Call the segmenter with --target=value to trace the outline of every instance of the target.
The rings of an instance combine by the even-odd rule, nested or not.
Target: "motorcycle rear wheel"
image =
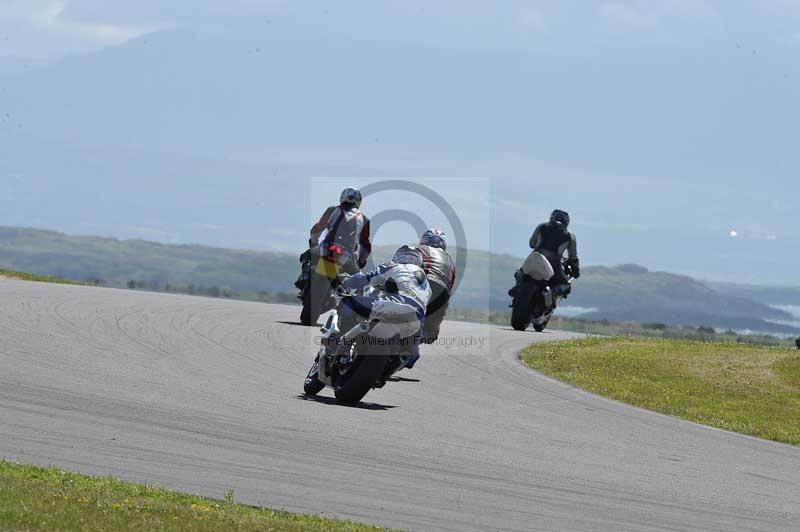
[[[514,299],[512,309],[511,324],[513,329],[520,331],[526,330],[530,323],[532,298],[531,283],[528,283],[519,288],[517,295]]]
[[[383,373],[389,358],[388,354],[370,351],[360,353],[356,356],[347,372],[337,377],[334,387],[335,396],[339,402],[347,404],[354,404],[359,402],[374,386]]]
[[[330,283],[326,280],[312,274],[309,280],[303,295],[303,305],[300,316],[300,320],[303,325],[310,326],[316,325],[320,316],[324,310],[323,308],[327,299],[330,288]]]

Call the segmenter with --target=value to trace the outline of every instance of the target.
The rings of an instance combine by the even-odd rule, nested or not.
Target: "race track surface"
[[[567,333],[520,333],[501,327],[447,322],[443,337],[484,339],[485,345],[428,347],[416,369],[400,373],[406,379],[369,393],[360,409],[335,405],[327,389],[318,400],[302,397],[302,380],[315,352],[316,329],[293,325],[300,308],[203,298],[0,280],[0,457],[94,474],[106,474],[220,498],[231,489],[237,501],[301,512],[319,513],[413,530],[626,531],[800,531],[800,449],[715,430],[608,401],[545,378],[523,367],[516,358],[519,349],[532,342],[567,338]]]

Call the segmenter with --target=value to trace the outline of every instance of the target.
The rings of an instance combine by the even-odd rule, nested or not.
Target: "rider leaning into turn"
[[[339,205],[330,206],[323,213],[319,220],[310,230],[309,248],[315,249],[324,233],[326,239],[330,239],[336,235],[341,235],[351,249],[347,249],[356,260],[353,264],[346,265],[345,270],[349,273],[354,273],[365,266],[371,253],[370,230],[370,222],[360,209],[363,194],[356,188],[346,188],[341,192]]]
[[[452,259],[446,250],[447,245],[445,232],[435,228],[427,230],[421,237],[418,248],[422,254],[424,270],[430,283],[432,293],[430,302],[427,308],[423,337],[425,343],[434,343],[439,335],[439,330],[447,310],[451,293],[455,282],[456,268]]]
[[[372,306],[379,298],[409,305],[415,309],[420,325],[420,329],[409,348],[409,355],[403,362],[406,367],[412,367],[419,358],[419,345],[421,341],[421,335],[425,320],[425,312],[431,297],[431,289],[424,271],[422,254],[419,249],[408,246],[402,246],[394,254],[392,259],[380,265],[374,270],[368,273],[359,272],[342,280],[342,287],[351,290],[359,290],[368,285],[383,291],[380,296],[374,292],[367,295],[351,297],[344,300],[340,309],[344,331],[357,315],[368,318],[371,312]]]
[[[544,255],[553,268],[554,275],[549,284],[556,290],[568,291],[568,286],[567,272],[576,279],[580,277],[580,266],[577,251],[577,245],[575,235],[568,231],[570,220],[569,213],[558,209],[551,212],[550,220],[536,227],[529,241],[530,248]],[[522,280],[521,276],[517,275],[517,285],[508,292],[513,297]],[[566,265],[568,272],[564,270],[563,260],[565,252],[567,256]]]

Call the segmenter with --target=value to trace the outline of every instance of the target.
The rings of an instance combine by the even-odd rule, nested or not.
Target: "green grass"
[[[66,279],[57,276],[47,275],[41,275],[5,269],[0,268],[0,278],[3,277],[20,280],[66,284],[86,284]]]
[[[381,528],[307,515],[298,515],[240,505],[233,502],[233,495],[230,491],[224,500],[215,500],[173,492],[156,487],[124,482],[111,478],[89,477],[56,469],[22,465],[0,460],[0,530],[7,531],[174,531],[359,531],[386,530]]]
[[[641,407],[714,427],[800,446],[800,351],[783,348],[754,346],[730,343],[720,343],[623,337],[590,338],[560,343],[537,344],[526,349],[522,355],[523,361],[540,372],[568,382],[592,392]]]

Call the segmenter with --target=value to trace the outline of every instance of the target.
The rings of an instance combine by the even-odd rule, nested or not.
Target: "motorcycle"
[[[371,389],[383,387],[388,377],[404,366],[420,326],[416,311],[411,305],[381,298],[373,304],[369,318],[357,316],[353,326],[343,324],[339,311],[341,302],[348,298],[356,296],[357,292],[344,290],[340,286],[331,295],[337,305],[321,329],[322,337],[320,348],[304,382],[304,392],[308,395],[317,395],[326,385],[333,388],[336,400],[348,404],[358,403]],[[350,328],[341,331],[342,325]]]
[[[561,263],[567,278],[567,284],[551,287],[549,281],[554,277],[555,273],[551,264],[541,253],[533,251],[525,261],[520,269],[515,273],[515,277],[521,276],[520,282],[516,287],[511,306],[512,308],[511,325],[516,330],[525,331],[532,322],[535,331],[541,332],[546,328],[560,301],[567,298],[571,291],[571,284],[572,280],[571,269],[566,263]]]
[[[300,291],[298,298],[302,300],[302,308],[300,320],[303,325],[315,325],[321,314],[335,306],[330,294],[338,275],[342,272],[344,267],[353,261],[352,254],[342,246],[334,242],[322,242],[317,246],[311,248],[301,256],[302,273],[295,285]]]

